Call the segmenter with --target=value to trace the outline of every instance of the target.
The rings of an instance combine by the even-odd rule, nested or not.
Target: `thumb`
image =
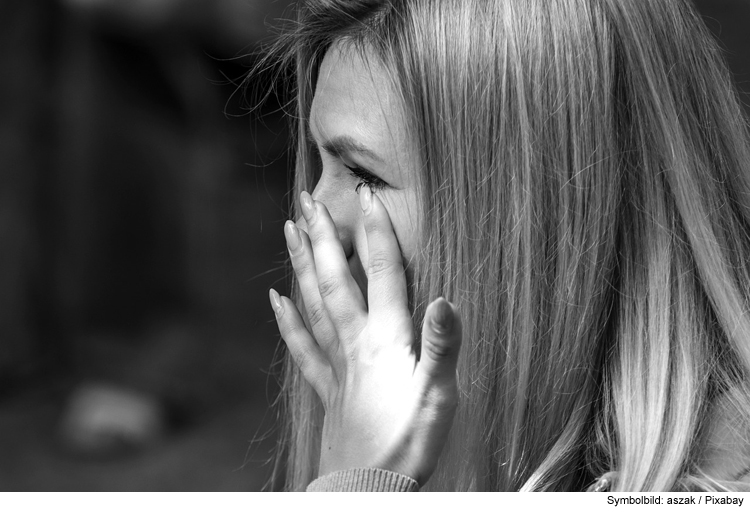
[[[454,379],[462,336],[462,330],[460,314],[445,298],[440,297],[429,305],[426,311],[422,331],[421,357],[418,367],[428,378],[439,379],[449,377]]]

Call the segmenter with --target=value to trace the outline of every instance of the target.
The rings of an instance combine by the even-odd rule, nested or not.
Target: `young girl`
[[[750,489],[750,201],[748,136],[734,90],[716,45],[688,0],[309,0],[299,4],[298,23],[280,46],[296,65],[298,221],[284,227],[298,288],[297,303],[270,292],[279,327],[290,353],[284,376],[285,426],[278,466],[289,490],[321,489],[562,490],[609,489],[619,491]]]

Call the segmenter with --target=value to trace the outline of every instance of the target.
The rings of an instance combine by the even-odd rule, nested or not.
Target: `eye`
[[[355,188],[355,192],[359,193],[360,189],[364,186],[368,186],[373,192],[389,187],[387,183],[378,177],[367,171],[359,167],[354,167],[345,165],[351,175],[359,181]]]

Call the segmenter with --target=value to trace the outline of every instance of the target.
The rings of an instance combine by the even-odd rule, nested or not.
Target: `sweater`
[[[390,471],[377,468],[357,468],[332,473],[316,479],[307,487],[306,492],[327,492],[331,491],[352,492],[407,492],[419,490],[419,485],[415,480],[407,476]]]
[[[419,485],[415,480],[407,476],[387,470],[376,468],[357,468],[332,473],[314,480],[307,488],[307,492],[402,492],[419,491]],[[610,487],[614,472],[610,472],[605,475],[594,484],[586,491],[606,491]]]
[[[415,480],[407,476],[390,471],[377,468],[358,468],[335,472],[319,478],[310,483],[305,491],[312,492],[406,492],[419,491],[419,485]],[[616,477],[616,472],[610,472],[601,477],[598,481],[590,486],[587,491],[599,492],[608,491],[612,483],[612,479]],[[750,484],[750,468],[747,468],[743,474],[739,476],[738,481],[744,483]]]

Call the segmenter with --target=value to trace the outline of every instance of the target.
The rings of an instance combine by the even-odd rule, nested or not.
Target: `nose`
[[[361,258],[358,252],[357,241],[357,231],[361,226],[361,211],[358,195],[352,190],[333,183],[329,184],[324,174],[311,195],[314,200],[322,203],[326,206],[335,226],[351,273],[366,301],[367,298],[367,279]],[[307,223],[302,217],[297,220],[296,225],[308,233]]]
[[[339,188],[335,186],[328,186],[323,182],[319,182],[311,195],[314,200],[325,205],[337,230],[338,236],[345,254],[348,260],[355,252],[355,232],[358,221],[359,213],[354,211],[352,200],[358,204],[358,199],[352,196],[348,192],[344,192]],[[307,225],[305,218],[301,217],[296,221],[296,225],[301,229],[308,232]]]

